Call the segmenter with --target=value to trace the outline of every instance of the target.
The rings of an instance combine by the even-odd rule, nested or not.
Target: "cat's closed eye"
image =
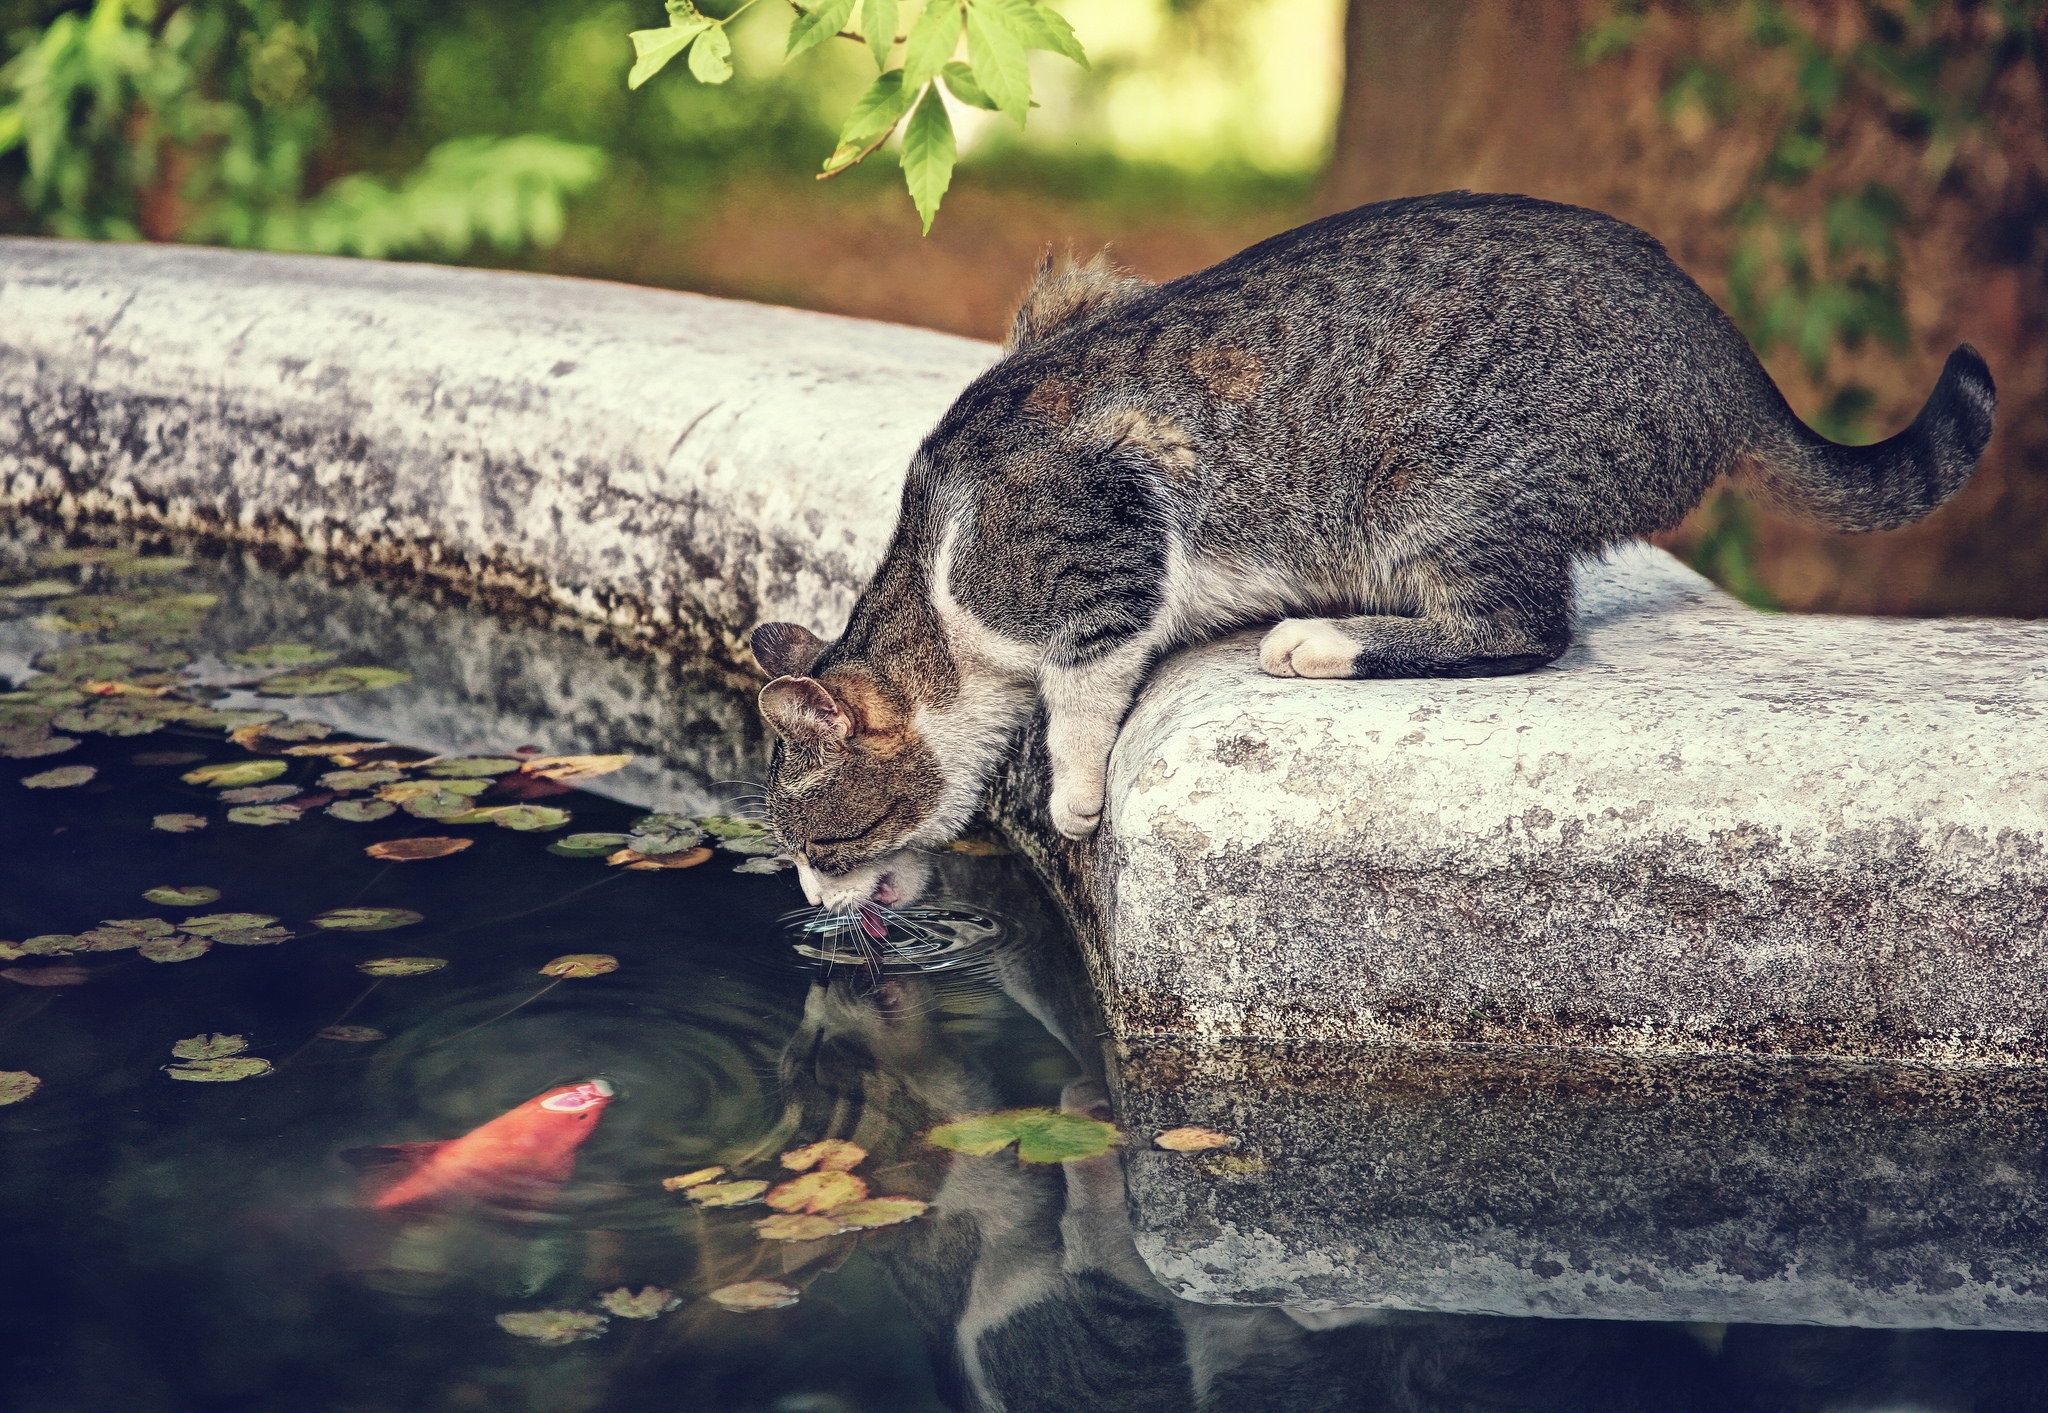
[[[882,824],[888,813],[886,811],[852,833],[838,836],[814,836],[808,842],[814,846],[830,846],[853,843],[865,838]]]

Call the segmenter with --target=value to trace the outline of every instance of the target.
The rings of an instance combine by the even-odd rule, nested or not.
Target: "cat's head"
[[[771,678],[758,697],[760,708],[776,738],[766,790],[770,827],[795,858],[807,898],[833,911],[846,912],[870,902],[892,907],[910,902],[922,891],[929,871],[922,855],[906,846],[925,841],[947,789],[932,748],[912,722],[910,710],[860,663],[829,665],[808,676],[828,645],[796,624],[772,623],[755,628],[751,641],[757,659]]]

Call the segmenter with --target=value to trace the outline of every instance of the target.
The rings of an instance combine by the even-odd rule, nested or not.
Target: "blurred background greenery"
[[[1029,126],[950,101],[961,161],[930,237],[924,237],[887,152],[822,184],[814,178],[876,66],[863,45],[829,42],[782,62],[792,9],[764,0],[732,22],[734,81],[708,88],[678,66],[629,93],[627,32],[669,23],[660,0],[95,0],[0,0],[0,232],[178,241],[518,267],[701,291],[996,336],[1040,248],[1113,246],[1120,260],[1154,279],[1185,273],[1319,213],[1390,196],[1455,187],[1529,192],[1610,210],[1655,232],[1745,327],[1802,415],[1846,441],[1877,437],[1908,421],[1955,341],[1978,343],[2001,381],[2000,430],[1984,473],[1948,508],[1911,530],[1871,537],[1821,536],[1763,515],[1732,491],[1719,493],[1666,541],[1751,602],[1808,610],[2048,613],[2048,4],[2034,0],[1056,0],[1092,65],[1033,52]]]

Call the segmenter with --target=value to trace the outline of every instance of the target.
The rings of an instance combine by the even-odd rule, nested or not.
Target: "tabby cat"
[[[922,884],[915,848],[950,839],[969,818],[993,769],[1027,722],[1043,709],[1051,825],[1077,839],[1099,824],[1107,759],[1133,695],[1161,653],[1252,623],[1276,621],[1258,651],[1266,673],[1315,679],[1520,673],[1554,661],[1570,643],[1572,562],[1677,522],[1726,474],[1779,510],[1838,531],[1892,530],[1932,512],[1969,477],[1991,432],[1995,388],[1979,354],[1959,346],[1915,422],[1876,446],[1842,447],[1803,425],[1730,321],[1648,234],[1603,214],[1525,197],[1457,192],[1370,205],[1281,234],[1199,273],[1154,286],[1096,263],[1040,267],[998,362],[965,390],[913,456],[891,545],[835,643],[786,622],[757,627],[752,649],[770,676],[759,705],[778,737],[768,809],[812,900],[840,910],[912,897]]]

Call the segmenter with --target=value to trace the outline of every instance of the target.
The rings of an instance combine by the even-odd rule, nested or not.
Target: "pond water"
[[[884,955],[802,927],[801,896],[745,807],[764,752],[742,682],[720,672],[293,565],[15,526],[0,549],[0,854],[0,1140],[9,1406],[30,1411],[741,1410],[779,1413],[961,1409],[2027,1409],[2048,1407],[2048,1341],[2037,1335],[1659,1324],[1212,1307],[1174,1300],[1151,1284],[1132,1246],[1094,1016],[1072,943],[1021,861],[974,839],[943,855],[929,909],[891,923]],[[461,1138],[517,1109],[509,1142],[398,1149]],[[586,1082],[597,1086],[543,1118],[527,1101]]]

